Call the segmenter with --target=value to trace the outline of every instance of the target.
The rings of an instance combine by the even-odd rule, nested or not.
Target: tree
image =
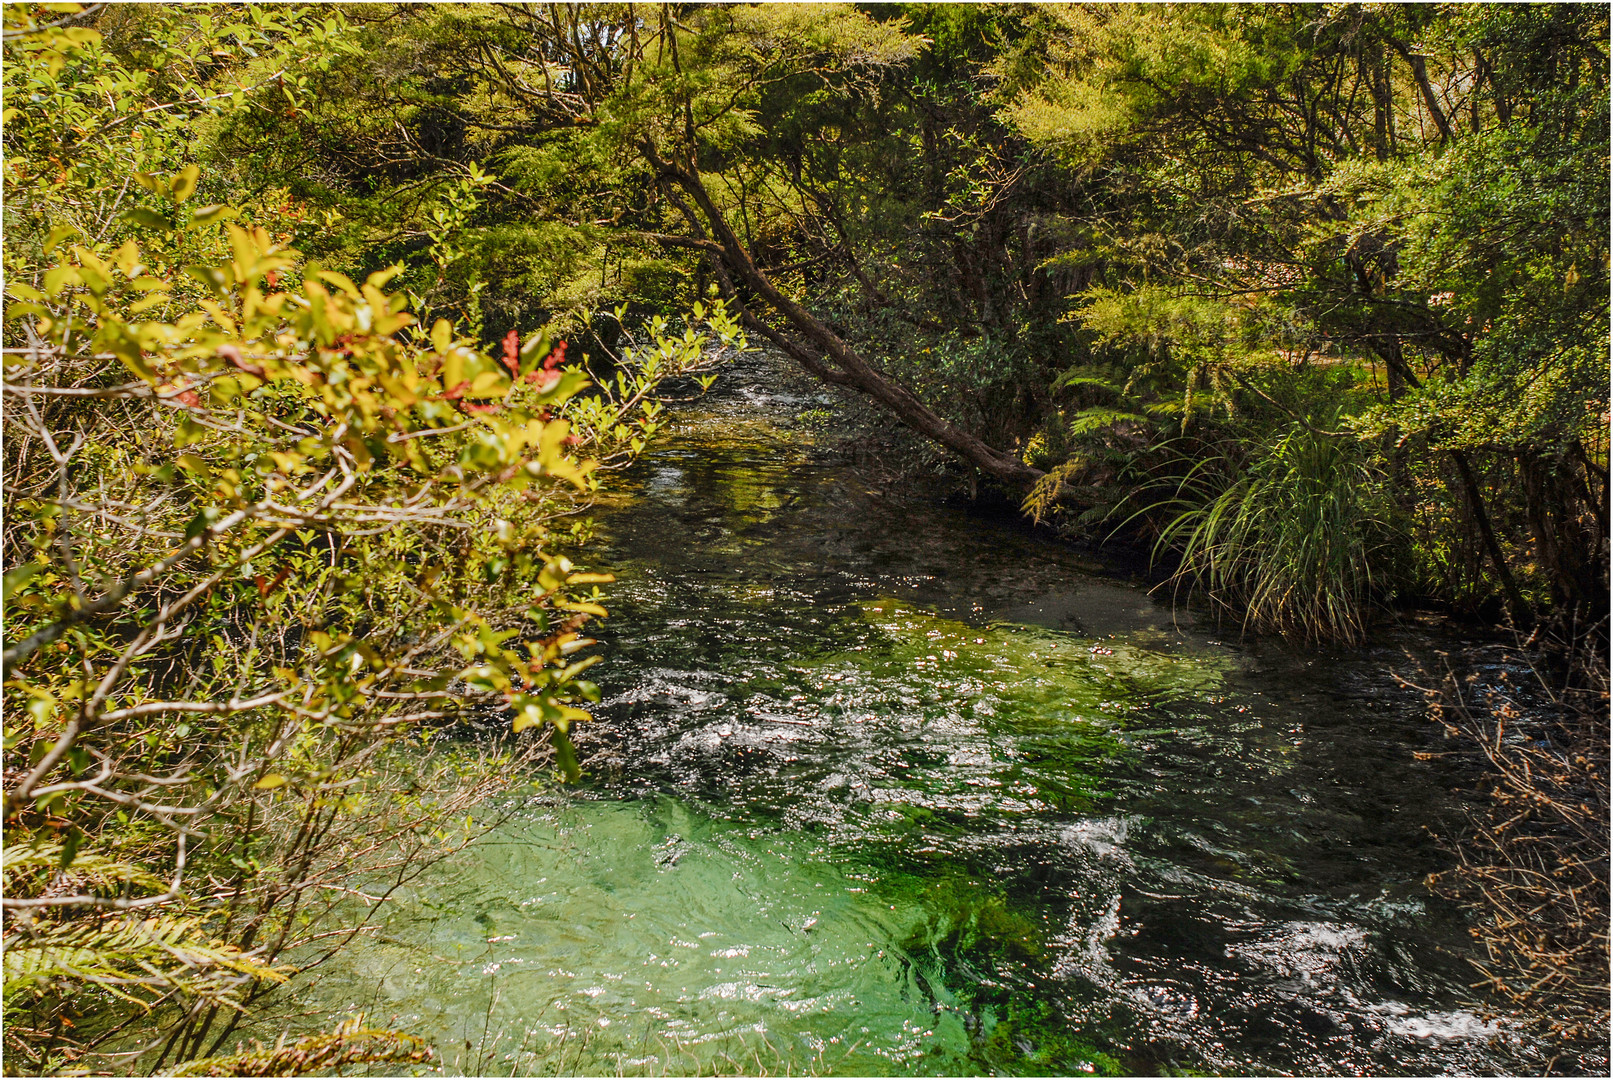
[[[421,13],[414,22],[376,30],[377,57],[361,92],[373,102],[402,103],[415,128],[397,139],[360,131],[356,140],[370,160],[403,161],[388,199],[461,170],[473,159],[500,176],[502,220],[560,219],[576,242],[593,248],[601,282],[614,265],[622,282],[653,253],[674,274],[665,254],[698,255],[703,275],[750,329],[766,338],[820,378],[865,393],[903,423],[1009,483],[1026,484],[1039,472],[931,409],[916,393],[872,362],[803,300],[806,282],[796,274],[830,254],[848,263],[860,258],[832,187],[769,134],[770,107],[798,113],[776,125],[800,127],[815,112],[843,112],[914,55],[919,42],[895,26],[842,7],[677,7],[505,5],[487,12]],[[462,134],[450,153],[423,150],[445,128]],[[277,123],[268,138],[289,162],[294,138]],[[350,132],[364,122],[329,118]],[[242,145],[264,142],[257,130]]]
[[[1079,316],[1112,347],[1125,389],[1140,390],[1139,375],[1178,404],[1184,432],[1192,404],[1223,408],[1231,426],[1301,423],[1357,442],[1377,456],[1420,563],[1404,587],[1449,597],[1499,590],[1520,623],[1546,605],[1595,608],[1606,595],[1606,430],[1606,199],[1605,12],[1589,7],[1508,9],[1491,17],[1465,8],[1342,7],[1061,8],[1050,76],[1026,86],[1006,114],[1024,133],[1084,175],[1105,172],[1109,212],[1100,222],[1109,264]],[[1333,403],[1302,392],[1318,368],[1354,368],[1362,390],[1336,425],[1309,412],[1337,415]],[[1517,88],[1536,77],[1534,104],[1520,109]],[[1236,438],[1243,447],[1265,441],[1244,428]],[[1242,449],[1224,486],[1251,460]],[[1489,560],[1487,587],[1474,553]]]
[[[1596,523],[1606,500],[1605,443],[1594,422],[1598,361],[1529,361],[1517,350],[1576,339],[1562,357],[1598,356],[1598,182],[1559,184],[1532,209],[1506,193],[1545,181],[1545,163],[1591,178],[1605,149],[1598,9],[1569,6],[1482,16],[1461,7],[1111,5],[976,9],[510,5],[484,9],[401,8],[365,16],[363,58],[306,76],[322,89],[304,109],[234,114],[216,135],[217,158],[281,182],[344,222],[311,239],[357,273],[400,261],[409,292],[483,327],[489,343],[533,308],[561,316],[597,358],[610,354],[615,328],[591,316],[600,304],[642,310],[675,297],[720,295],[751,328],[821,378],[866,395],[899,420],[1073,527],[1157,540],[1175,511],[1203,511],[1285,444],[1290,425],[1350,444],[1352,520],[1412,544],[1360,537],[1341,549],[1381,560],[1333,579],[1374,583],[1342,608],[1365,614],[1398,593],[1526,618],[1550,606],[1592,605],[1605,587]],[[1490,193],[1459,196],[1493,220],[1533,221],[1518,237],[1546,256],[1529,300],[1509,309],[1534,327],[1515,335],[1442,283],[1426,258],[1465,259],[1435,234],[1451,177],[1483,177]],[[1536,420],[1485,409],[1487,432],[1451,437],[1432,399],[1486,378],[1493,401],[1557,386]],[[1518,265],[1509,242],[1469,252],[1468,267]],[[1569,311],[1540,289],[1571,277]],[[1243,587],[1209,590],[1235,610],[1250,599]],[[456,220],[457,245],[443,245],[439,218]],[[1554,434],[1514,438],[1538,419]],[[1558,87],[1525,104],[1522,86]]]

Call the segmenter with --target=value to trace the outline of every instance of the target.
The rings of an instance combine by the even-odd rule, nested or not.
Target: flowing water
[[[602,561],[617,574],[597,677],[606,699],[580,743],[590,773],[572,794],[532,798],[506,827],[386,906],[378,938],[346,952],[303,1001],[320,1018],[350,1010],[436,1040],[446,1071],[492,1074],[835,1073],[848,1074],[1333,1073],[1422,1074],[1539,1071],[1545,1062],[1525,1039],[1463,1007],[1472,946],[1457,914],[1429,896],[1422,879],[1445,862],[1426,829],[1450,824],[1458,775],[1438,751],[1422,702],[1392,678],[1433,645],[1408,633],[1363,652],[1307,651],[1222,637],[1072,550],[964,508],[894,499],[823,456],[791,418],[820,403],[760,357],[726,374],[715,395],[681,413],[677,432],[623,478],[617,503],[602,515]]]

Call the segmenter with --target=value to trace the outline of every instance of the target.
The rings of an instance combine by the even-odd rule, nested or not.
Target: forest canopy
[[[209,129],[217,167],[239,184],[276,186],[322,224],[299,237],[312,256],[367,269],[399,262],[410,294],[498,337],[517,324],[617,306],[648,311],[717,295],[759,336],[825,380],[848,387],[1070,531],[1153,544],[1211,599],[1262,628],[1352,637],[1393,597],[1430,600],[1517,619],[1606,599],[1607,25],[1598,6],[1344,5],[841,6],[450,6],[350,12],[343,60],[302,73],[297,105],[235,111]],[[451,256],[431,237],[459,222]],[[1320,517],[1299,523],[1289,512],[1296,498]]]

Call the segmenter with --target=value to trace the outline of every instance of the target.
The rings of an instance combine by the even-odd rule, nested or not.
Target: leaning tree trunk
[[[694,170],[663,159],[652,144],[641,147],[658,172],[662,187],[698,235],[691,237],[653,234],[660,242],[705,251],[720,279],[726,279],[724,293],[737,300],[734,278],[784,319],[796,338],[777,330],[743,304],[740,311],[746,325],[766,337],[820,379],[858,390],[873,399],[910,429],[940,444],[984,472],[1015,488],[1027,488],[1045,474],[1023,463],[1015,454],[998,450],[932,411],[910,390],[873,366],[825,323],[773,284],[727,223]]]

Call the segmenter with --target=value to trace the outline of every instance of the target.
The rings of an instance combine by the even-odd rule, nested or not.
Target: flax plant
[[[1381,491],[1382,477],[1356,441],[1296,421],[1228,481],[1225,458],[1210,458],[1190,468],[1172,501],[1154,508],[1175,510],[1154,545],[1156,555],[1175,549],[1181,560],[1171,580],[1174,587],[1205,597],[1222,612],[1241,613],[1246,628],[1310,637],[1319,636],[1355,641],[1365,634],[1373,605],[1389,590],[1397,529]]]

